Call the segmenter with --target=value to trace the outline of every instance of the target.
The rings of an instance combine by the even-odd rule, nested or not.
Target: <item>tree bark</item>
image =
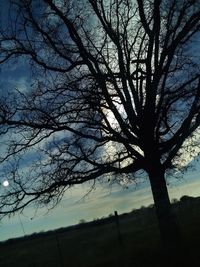
[[[172,209],[167,188],[165,177],[165,173],[162,169],[162,167],[156,166],[155,169],[151,169],[151,171],[149,171],[149,177],[154,200],[157,217],[160,231],[161,239],[162,243],[166,246],[168,247],[172,247],[176,246],[180,239],[180,232],[176,218],[173,212],[172,213]]]

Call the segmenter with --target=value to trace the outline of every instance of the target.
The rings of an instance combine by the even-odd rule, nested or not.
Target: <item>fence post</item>
[[[120,245],[121,247],[122,245],[122,239],[119,223],[119,217],[117,211],[115,211],[114,214],[115,221],[117,229],[118,240]]]

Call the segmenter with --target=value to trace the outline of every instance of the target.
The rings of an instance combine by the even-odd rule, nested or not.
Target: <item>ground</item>
[[[30,236],[20,239],[16,239],[1,243],[0,248],[0,266],[3,267],[62,267],[125,267],[138,267],[189,266],[199,266],[199,261],[198,257],[199,249],[200,231],[199,227],[200,219],[200,198],[189,198],[185,197],[180,202],[173,204],[173,209],[177,216],[182,235],[182,239],[179,247],[173,248],[173,251],[168,251],[161,246],[160,238],[155,213],[154,207],[143,208],[127,214],[119,216],[119,228],[115,216],[106,219],[88,223],[83,223],[73,227]]]

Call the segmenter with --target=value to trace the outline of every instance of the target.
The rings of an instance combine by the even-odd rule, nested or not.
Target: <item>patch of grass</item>
[[[141,267],[146,266],[150,267],[177,266],[199,266],[198,260],[200,233],[199,227],[200,217],[200,202],[199,198],[189,199],[172,204],[178,218],[182,234],[182,244],[181,248],[175,248],[173,253],[169,253],[161,249],[159,233],[154,207],[145,208],[126,214],[119,216],[119,226],[122,242],[120,243],[116,221],[114,217],[69,228],[52,231],[45,233],[1,243],[0,248],[0,267],[46,267],[104,267],[108,266],[125,267]]]

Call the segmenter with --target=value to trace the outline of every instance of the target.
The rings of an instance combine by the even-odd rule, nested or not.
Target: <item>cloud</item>
[[[29,87],[29,83],[30,84],[27,77],[23,76],[25,77],[20,77],[19,79],[15,81],[15,87],[21,92],[23,92],[28,91]]]
[[[192,163],[192,162],[200,153],[200,127],[188,138],[187,138],[183,144],[183,145],[178,154],[178,158],[177,156],[174,161],[175,165],[177,162],[181,167],[185,167]]]

